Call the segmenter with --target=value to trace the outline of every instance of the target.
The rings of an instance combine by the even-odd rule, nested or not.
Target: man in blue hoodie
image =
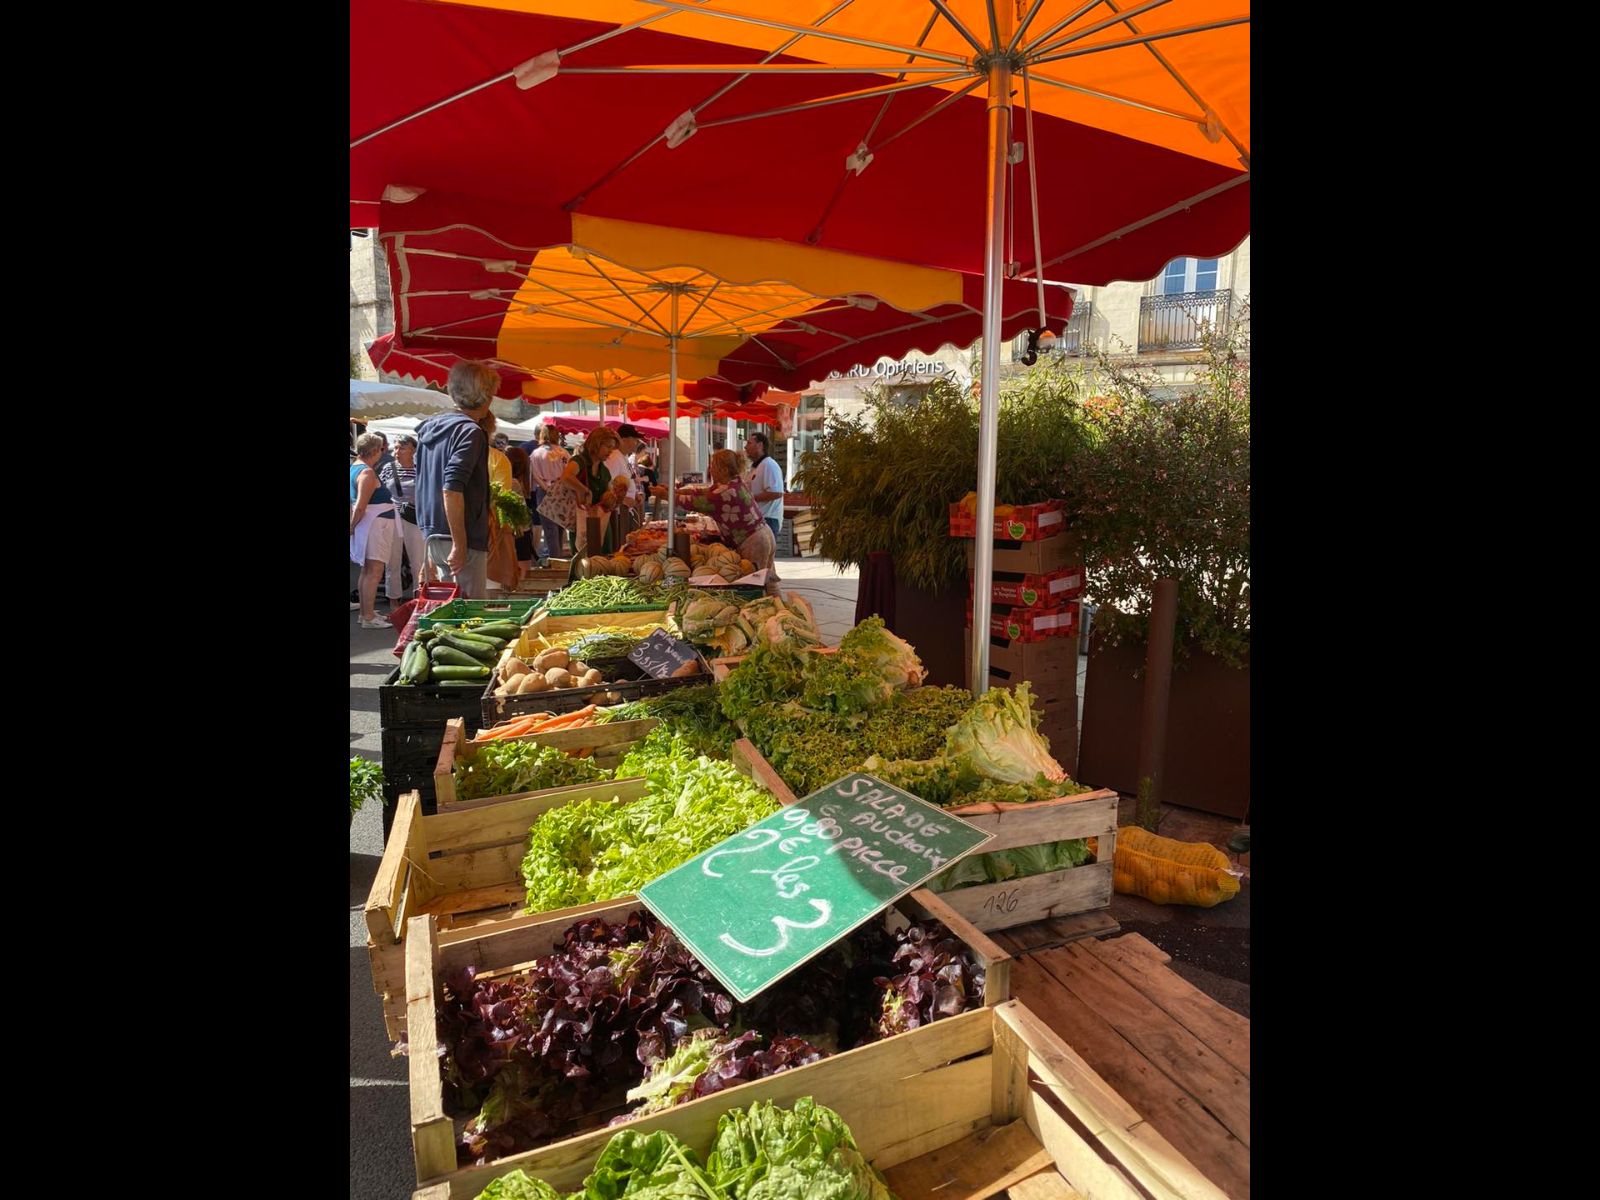
[[[488,472],[489,439],[484,430],[499,377],[493,369],[483,362],[462,361],[451,368],[447,389],[458,410],[429,418],[418,427],[416,506],[418,522],[426,541],[425,575],[459,584],[461,598],[485,598],[487,581],[489,481]]]

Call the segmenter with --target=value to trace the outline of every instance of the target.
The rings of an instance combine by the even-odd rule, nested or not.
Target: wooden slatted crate
[[[388,1036],[397,1040],[405,1028],[406,987],[404,937],[409,918],[430,914],[438,918],[440,942],[448,944],[478,936],[486,925],[498,929],[519,928],[549,921],[577,921],[586,910],[583,906],[530,915],[523,911],[526,893],[521,871],[529,827],[541,813],[589,798],[630,803],[645,796],[647,780],[636,778],[544,790],[515,796],[456,803],[451,810],[424,816],[417,791],[403,796],[364,909],[375,989],[381,997]],[[745,739],[736,740],[730,760],[785,805],[795,802],[793,793]]]
[[[955,807],[947,810],[997,837],[980,851],[986,853],[1077,838],[1097,838],[1095,862],[1068,869],[992,884],[971,885],[940,894],[949,906],[980,930],[991,931],[1110,907],[1118,796],[1115,791],[1100,789],[1028,804],[984,804]],[[766,772],[777,773],[752,743],[749,753],[759,758]]]
[[[578,729],[528,735],[503,740],[547,746],[566,751],[593,748],[593,762],[612,771],[632,747],[659,723],[655,718],[594,725]],[[458,800],[453,772],[456,765],[470,762],[479,749],[470,742],[463,719],[457,718],[446,723],[442,743],[434,765],[432,783],[438,811],[453,811],[465,803]],[[509,796],[484,797],[482,802],[513,798]]]
[[[929,1127],[953,1140],[989,1122],[995,1007],[1009,998],[1009,956],[929,892],[915,891],[897,901],[888,920],[941,920],[967,945],[986,972],[983,1007],[756,1082],[730,1087],[719,1093],[628,1124],[634,1130],[669,1129],[692,1144],[707,1144],[718,1115],[728,1107],[766,1099],[786,1102],[810,1094],[844,1114],[859,1140],[865,1135],[898,1142],[893,1132],[909,1122],[935,1121]],[[471,1199],[494,1178],[518,1167],[543,1177],[563,1192],[577,1188],[614,1130],[604,1127],[482,1167],[456,1168],[456,1122],[444,1112],[436,1020],[436,992],[446,974],[469,964],[484,972],[514,970],[555,949],[573,921],[593,917],[619,921],[639,906],[631,900],[590,906],[512,930],[495,930],[465,941],[441,942],[432,917],[413,917],[407,939],[408,1038],[413,1146],[419,1181],[430,1189],[420,1195]],[[876,1090],[888,1107],[877,1120],[842,1099],[852,1093]],[[941,1145],[923,1133],[916,1154]],[[945,1103],[952,1088],[960,1088],[960,1106]]]
[[[1018,1000],[1007,1000],[815,1063],[684,1104],[626,1125],[642,1135],[668,1130],[703,1156],[709,1152],[721,1113],[764,1100],[787,1106],[805,1095],[841,1114],[860,1150],[902,1200],[988,1200],[1228,1200],[1225,1193],[1167,1141],[1073,1049]],[[602,1129],[484,1166],[461,1169],[427,1182],[412,1200],[471,1200],[493,1180],[517,1167],[563,1191],[577,1190],[615,1130]],[[419,1058],[412,1056],[413,1121],[419,1116]],[[435,1125],[431,1136],[440,1143],[448,1132]]]

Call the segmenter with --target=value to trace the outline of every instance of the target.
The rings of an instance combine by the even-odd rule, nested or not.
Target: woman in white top
[[[530,455],[529,468],[534,487],[534,496],[531,502],[542,533],[542,544],[539,551],[540,568],[548,568],[550,557],[560,557],[564,550],[562,528],[557,522],[539,514],[536,510],[549,491],[565,472],[571,456],[562,448],[560,432],[553,425],[543,425],[540,431],[540,444]]]
[[[358,461],[350,467],[351,514],[350,519],[350,559],[362,567],[358,587],[360,615],[359,624],[363,629],[391,629],[390,623],[377,617],[375,611],[376,589],[386,566],[394,531],[394,506],[387,490],[378,479],[374,469],[383,451],[384,441],[378,434],[366,433],[356,441]]]

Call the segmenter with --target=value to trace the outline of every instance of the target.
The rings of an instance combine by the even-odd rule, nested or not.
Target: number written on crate
[[[663,920],[737,1000],[746,1001],[824,950],[900,897],[993,839],[992,835],[872,776],[856,773],[837,781],[741,831],[641,888],[640,900]]]
[[[698,673],[697,653],[690,644],[668,634],[663,630],[657,630],[628,653],[628,658],[653,678],[661,679]]]
[[[984,903],[984,908],[998,913],[1009,913],[1015,910],[1019,902],[1020,894],[1017,890],[1007,892],[999,892],[987,897]]]

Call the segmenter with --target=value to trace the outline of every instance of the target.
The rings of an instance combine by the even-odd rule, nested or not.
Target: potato
[[[565,688],[573,686],[574,680],[570,672],[562,667],[553,667],[545,673],[544,678],[547,685],[553,688]]]
[[[542,674],[548,673],[551,668],[566,668],[571,660],[568,650],[563,647],[555,647],[542,652],[533,660],[532,669]]]
[[[513,656],[506,662],[503,672],[503,677],[507,679],[527,673],[529,669],[528,664],[518,657]]]
[[[578,686],[587,687],[597,686],[604,682],[600,671],[594,668],[590,668],[581,676],[578,682]]]
[[[509,694],[508,687],[505,683],[495,689],[494,694],[497,697],[503,697]]]
[[[580,676],[586,673],[590,669],[583,661],[573,661],[568,664],[567,670],[575,676]]]
[[[518,677],[518,694],[528,694],[549,690],[549,685],[543,675],[531,671],[522,676]]]

